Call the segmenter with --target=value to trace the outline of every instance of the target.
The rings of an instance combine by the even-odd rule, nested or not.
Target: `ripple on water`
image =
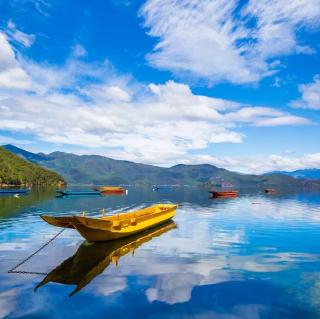
[[[178,317],[253,318],[319,318],[319,299],[317,280],[320,276],[320,248],[318,244],[320,235],[320,202],[313,196],[292,194],[279,196],[247,195],[232,199],[210,200],[204,189],[178,189],[168,192],[153,192],[147,189],[131,188],[127,196],[92,198],[58,198],[39,195],[29,206],[22,200],[8,202],[8,207],[1,207],[0,227],[0,305],[5,305],[0,315],[9,317],[30,316],[45,318],[72,317],[75,312],[81,317],[90,317],[87,304],[96,316],[108,315],[128,318],[153,317]],[[108,214],[137,209],[162,201],[181,203],[174,220],[178,226],[153,237],[137,238],[133,246],[125,246],[126,242],[110,244],[94,245],[84,242],[78,233],[67,229],[60,237],[25,264],[22,269],[51,273],[50,281],[33,293],[33,288],[45,277],[5,274],[7,270],[39,247],[60,230],[41,221],[40,214],[78,214],[85,210],[88,215],[98,214],[105,207]],[[77,293],[71,298],[66,298],[74,289]],[[22,304],[29,304],[28,308],[18,306]],[[68,309],[67,315],[63,309]]]

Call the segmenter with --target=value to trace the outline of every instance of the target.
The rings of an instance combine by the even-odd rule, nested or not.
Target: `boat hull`
[[[276,189],[265,189],[265,193],[269,194],[273,194],[277,192]]]
[[[219,191],[221,192],[217,191],[209,191],[209,193],[211,193],[213,197],[237,197],[238,195],[238,191]]]
[[[125,194],[125,190],[102,190],[100,191],[101,195],[121,195]]]
[[[123,223],[121,229],[117,230],[112,226],[107,227],[104,229],[99,228],[88,225],[85,224],[86,219],[82,217],[76,216],[75,217],[79,223],[74,224],[74,228],[87,240],[91,242],[95,242],[113,240],[122,238],[136,234],[144,230],[155,226],[168,221],[173,218],[175,214],[175,209],[167,213],[157,217],[141,222],[136,225],[132,225]]]
[[[76,229],[82,237],[91,242],[96,242],[113,240],[133,235],[145,230],[163,223],[173,218],[176,212],[177,205],[169,204],[164,204],[160,205],[157,205],[133,212],[109,216],[107,217],[95,218],[83,216],[61,216],[55,217],[46,215],[40,216],[48,223],[57,227],[67,227]]]
[[[25,194],[29,192],[29,190],[22,190],[16,189],[18,190],[9,189],[11,190],[7,189],[1,189],[0,192],[0,194]]]
[[[125,191],[126,190],[122,187],[118,186],[106,186],[102,187],[94,188],[95,191],[98,191],[104,193],[102,192],[119,193],[124,193]]]
[[[93,192],[85,191],[68,191],[70,192],[64,191],[55,191],[61,196],[84,196],[82,195],[88,196],[86,195],[95,196],[99,196],[102,194],[98,191],[91,191]]]

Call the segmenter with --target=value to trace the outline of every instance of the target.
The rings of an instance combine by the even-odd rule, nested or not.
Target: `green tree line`
[[[65,183],[62,177],[56,173],[32,163],[25,160],[1,147],[0,148],[0,185],[42,185],[55,185]]]

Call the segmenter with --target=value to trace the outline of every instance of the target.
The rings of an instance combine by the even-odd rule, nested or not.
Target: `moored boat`
[[[25,194],[29,192],[29,190],[27,189],[0,189],[0,194]]]
[[[100,195],[102,194],[98,191],[65,191],[57,190],[56,192],[61,196],[73,196],[90,195]]]
[[[265,193],[276,193],[277,192],[276,189],[271,188],[267,188],[266,190],[265,188]]]
[[[171,190],[172,188],[171,186],[167,185],[154,185],[153,187],[153,191],[164,190]]]
[[[75,228],[83,237],[89,241],[107,241],[129,236],[169,220],[175,215],[178,205],[174,204],[157,204],[152,206],[131,212],[124,213],[107,216],[103,213],[101,217],[73,216],[59,216],[57,217],[45,215],[40,216],[48,223],[58,227]]]
[[[103,191],[100,193],[102,197],[103,196],[110,196],[115,195],[120,196],[124,195],[128,193],[127,189],[125,192],[121,191]]]
[[[73,256],[68,258],[53,270],[36,286],[35,290],[44,285],[51,282],[68,285],[74,285],[77,287],[71,292],[70,297],[79,291],[91,282],[95,277],[101,273],[112,263],[118,264],[120,258],[131,252],[133,256],[135,250],[145,243],[177,227],[173,221],[167,222],[129,237],[112,241],[113,242],[91,243],[85,241],[81,244],[77,251]]]
[[[95,189],[93,190],[98,191],[102,193],[110,193],[115,194],[119,193],[120,194],[125,193],[126,190],[123,187],[119,186],[104,186],[100,187],[93,188]]]
[[[225,191],[219,191],[209,190],[209,193],[211,193],[213,197],[234,197],[238,196],[238,194],[239,192],[235,190]]]

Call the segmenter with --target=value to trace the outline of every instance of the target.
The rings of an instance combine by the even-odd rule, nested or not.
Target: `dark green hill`
[[[37,163],[60,173],[68,183],[79,184],[148,184],[153,183],[157,180],[166,181],[162,178],[158,179],[157,177],[164,169],[158,167],[113,159],[95,155],[83,155],[81,156],[67,153],[55,152],[48,155],[45,160],[40,161]]]
[[[64,182],[63,178],[54,172],[37,165],[25,160],[2,147],[0,147],[0,185],[54,185],[63,184]]]
[[[295,188],[301,186],[302,182],[290,176],[279,174],[253,175],[243,174],[226,170],[209,164],[197,165],[185,165],[181,164],[168,168],[136,163],[128,161],[116,160],[102,156],[92,155],[78,155],[60,152],[54,152],[48,155],[31,153],[23,150],[11,145],[4,148],[8,148],[23,157],[45,167],[60,173],[68,183],[75,184],[128,184],[151,185],[157,184],[178,185],[203,185],[219,187],[224,183],[232,187],[262,187]]]

